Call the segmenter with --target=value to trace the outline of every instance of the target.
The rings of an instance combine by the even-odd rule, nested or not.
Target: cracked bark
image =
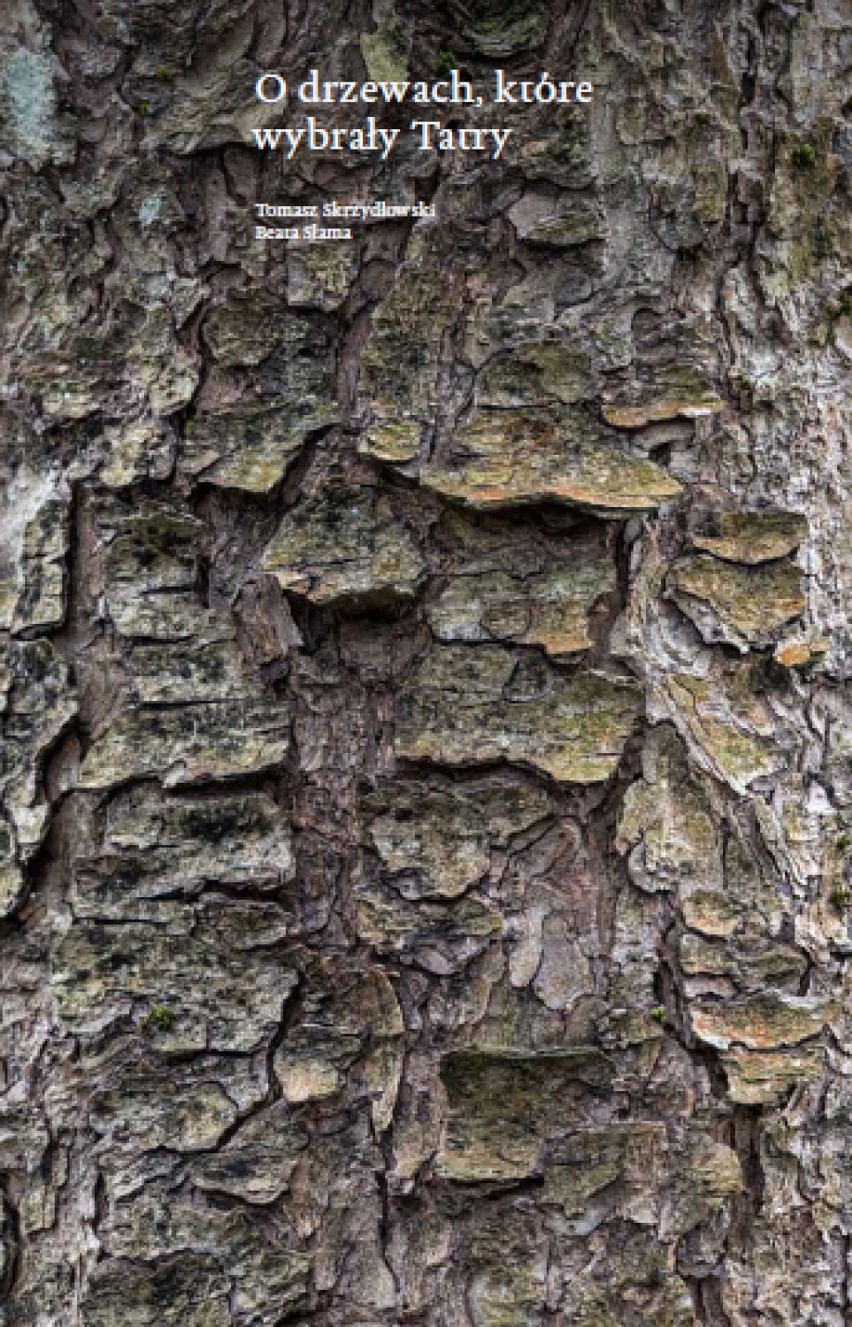
[[[0,413],[0,1320],[9,1327],[279,1327],[396,1327],[833,1327],[852,1320],[849,1299],[850,613],[850,130],[846,89],[852,16],[844,2],[456,3],[237,0],[183,5],[10,0],[0,17],[2,395]],[[432,78],[448,50],[471,77],[586,76],[598,87],[590,114],[529,107],[501,162],[400,151],[386,163],[279,160],[246,147],[258,72]],[[370,223],[351,245],[265,247],[252,241],[252,203],[355,198],[435,201],[439,223]]]

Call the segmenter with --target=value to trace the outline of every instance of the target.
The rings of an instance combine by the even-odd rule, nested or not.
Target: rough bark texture
[[[326,1327],[843,1327],[851,1322],[852,1096],[850,605],[850,56],[849,0],[604,0],[436,3],[399,0],[4,0],[0,21],[3,162],[0,626],[3,747],[0,769],[0,1319],[10,1327],[272,1327],[291,1320]],[[598,87],[593,110],[529,108],[502,160],[399,152],[382,167],[355,156],[291,166],[247,147],[257,72],[437,76],[445,51],[473,76],[588,76]],[[436,202],[439,221],[370,223],[351,245],[256,244],[251,204],[327,198]]]

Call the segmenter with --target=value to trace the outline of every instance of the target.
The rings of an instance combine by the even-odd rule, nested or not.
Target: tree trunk
[[[0,119],[3,389],[0,405],[0,989],[0,1321],[10,1327],[403,1327],[842,1327],[850,1322],[852,732],[848,694],[851,548],[850,0],[464,0],[215,0],[7,0],[0,21]],[[255,80],[273,70],[296,86],[316,68],[322,81],[469,80],[483,105],[278,105],[256,100]],[[259,150],[251,130],[304,123],[342,130],[339,149]],[[390,152],[348,150],[367,117],[401,132]],[[527,104],[494,104],[495,72],[533,90]],[[387,203],[397,214],[324,218],[334,203]],[[594,85],[585,103],[561,98],[567,80]],[[411,121],[488,131],[451,139]],[[312,239],[309,225],[352,230],[352,238]],[[513,131],[497,158],[492,128]]]

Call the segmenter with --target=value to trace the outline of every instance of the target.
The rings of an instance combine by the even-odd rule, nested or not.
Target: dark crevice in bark
[[[294,989],[285,999],[279,1025],[269,1043],[266,1053],[266,1070],[268,1085],[268,1105],[283,1098],[283,1089],[275,1069],[275,1057],[286,1043],[288,1037],[298,1022],[304,1008],[305,982],[304,976],[300,976]]]
[[[753,1251],[755,1240],[755,1226],[761,1215],[765,1185],[765,1177],[761,1150],[763,1135],[763,1106],[734,1105],[731,1110],[732,1145],[740,1160],[744,1186],[742,1194],[733,1200],[731,1227],[728,1239],[728,1248],[749,1259]]]
[[[712,1275],[705,1278],[694,1279],[690,1281],[697,1327],[733,1327],[732,1320],[725,1310],[723,1302],[720,1276]]]
[[[0,1238],[4,1253],[4,1272],[0,1280],[0,1301],[14,1294],[19,1271],[22,1246],[20,1216],[18,1209],[12,1198],[9,1179],[5,1176],[0,1176]]]

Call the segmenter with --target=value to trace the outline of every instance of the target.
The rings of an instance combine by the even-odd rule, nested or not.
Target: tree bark
[[[852,737],[850,726],[850,55],[849,0],[530,0],[526,4],[270,0],[8,0],[0,21],[1,232],[0,565],[0,1321],[10,1327],[380,1327],[841,1327],[849,1323]],[[293,123],[306,108],[262,105],[253,90],[265,70],[297,83],[313,69],[334,80],[462,78],[492,89],[495,68],[542,91],[535,104],[447,108],[325,106],[317,122],[347,130],[369,114],[402,132],[392,153],[258,151],[251,129]],[[257,239],[257,206],[319,208],[330,200],[422,207],[425,214],[355,220],[352,240]],[[418,116],[458,127],[513,129],[504,151],[422,150],[406,128]],[[544,101],[559,80],[589,80],[590,105]]]

